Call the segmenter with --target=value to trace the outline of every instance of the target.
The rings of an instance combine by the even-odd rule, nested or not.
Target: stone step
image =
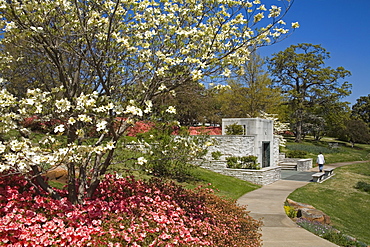
[[[295,163],[280,163],[279,166],[280,166],[282,170],[297,170],[297,164]]]
[[[296,168],[288,167],[281,167],[281,170],[287,170],[296,171]]]

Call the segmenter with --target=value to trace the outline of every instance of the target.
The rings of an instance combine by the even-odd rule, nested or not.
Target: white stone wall
[[[312,163],[313,163],[312,159],[299,159],[297,162],[297,171],[306,171],[312,168]]]
[[[236,136],[224,135],[220,136],[211,136],[216,142],[215,146],[210,146],[207,153],[206,158],[208,160],[212,160],[211,152],[219,151],[222,153],[221,160],[225,160],[227,156],[228,157],[233,156],[240,157],[244,156],[253,155],[257,156],[255,149],[254,141],[255,137],[253,136]]]
[[[253,155],[258,157],[260,155],[258,151],[260,151],[256,148],[255,141],[255,136],[240,136],[222,135],[218,136],[212,136],[216,143],[217,144],[208,148],[208,152],[205,158],[207,160],[212,160],[211,152],[219,151],[222,153],[221,160],[225,160],[227,156],[228,157],[233,156],[240,157],[244,156]],[[270,167],[274,167],[278,165],[280,153],[279,155],[279,138],[275,137],[272,144],[271,148],[272,156],[271,158]]]
[[[227,168],[226,161],[208,161],[201,163],[201,167],[205,168],[224,175],[235,177],[239,179],[260,185],[267,185],[277,181],[281,179],[281,167],[266,167],[259,170],[249,169],[233,169]]]

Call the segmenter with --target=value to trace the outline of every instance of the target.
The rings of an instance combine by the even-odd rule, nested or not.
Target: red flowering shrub
[[[221,127],[208,127],[201,126],[197,127],[188,127],[189,135],[220,135],[222,134],[222,130]],[[179,133],[180,128],[175,128],[175,130],[171,133],[174,135],[178,135]]]
[[[128,128],[127,132],[127,136],[137,136],[137,134],[140,134],[145,133],[149,131],[155,127],[155,123],[154,122],[144,121],[140,121],[135,123],[132,127]],[[190,135],[199,135],[203,134],[214,135],[221,135],[222,131],[221,127],[208,127],[200,126],[198,127],[187,127],[188,130]],[[175,126],[172,128],[175,130],[171,133],[174,135],[178,135],[179,133],[180,128]],[[118,117],[117,118],[116,129],[119,125],[119,122],[123,119]]]
[[[145,133],[152,129],[153,128],[155,124],[151,122],[147,122],[139,121],[141,122],[136,122],[135,125],[129,128],[128,128],[127,132],[128,131],[127,135],[130,136],[135,136],[139,133]]]
[[[209,190],[200,188],[195,191],[185,189],[173,183],[164,183],[158,179],[145,182],[131,178],[117,178],[113,175],[107,175],[105,180],[101,183],[94,198],[87,199],[83,205],[73,205],[66,200],[55,200],[45,195],[39,195],[37,189],[20,176],[0,176],[0,245],[5,246],[168,246],[260,246],[260,235],[257,231],[260,226],[260,222],[250,218],[244,208],[238,206],[234,203],[217,197]]]
[[[198,135],[203,134],[216,135],[220,135],[222,134],[222,130],[221,127],[204,127],[200,126],[202,127],[189,127],[190,135]]]
[[[48,132],[52,131],[52,128],[56,126],[57,124],[61,124],[61,121],[57,119],[52,119],[48,121],[41,121],[39,117],[37,116],[33,116],[23,120],[21,124],[23,127],[28,128],[31,130],[35,131]]]

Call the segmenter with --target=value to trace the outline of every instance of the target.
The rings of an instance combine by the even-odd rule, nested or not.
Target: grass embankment
[[[232,177],[216,173],[212,171],[205,169],[201,168],[197,168],[197,169],[193,171],[193,175],[200,183],[190,183],[185,186],[189,188],[192,188],[198,185],[207,185],[208,188],[213,188],[216,194],[222,197],[225,197],[234,200],[236,200],[243,195],[247,193],[256,189],[260,188],[262,186],[257,185]],[[207,184],[211,184],[210,186]]]
[[[358,182],[361,181],[370,184],[370,162],[336,168],[334,177],[321,183],[311,183],[303,187],[298,189],[291,194],[289,198],[295,201],[309,204],[321,210],[331,217],[333,227],[348,235],[352,236],[365,243],[370,243],[370,233],[369,229],[370,211],[370,194],[355,188]]]

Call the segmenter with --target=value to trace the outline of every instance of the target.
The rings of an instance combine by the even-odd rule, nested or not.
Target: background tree
[[[248,60],[249,48],[274,43],[287,33],[282,17],[293,1],[288,1],[285,9],[272,5],[269,10],[259,1],[250,2],[240,1],[208,1],[204,0],[179,2],[157,1],[78,1],[66,0],[44,1],[1,1],[0,8],[1,26],[4,27],[0,44],[0,71],[8,86],[21,94],[27,89],[41,85],[47,89],[47,83],[63,87],[55,102],[66,104],[62,114],[47,108],[48,117],[65,122],[69,119],[78,120],[77,124],[69,124],[66,132],[61,126],[58,130],[66,135],[67,147],[80,146],[87,139],[81,139],[81,126],[90,125],[97,115],[95,111],[86,116],[87,112],[78,112],[80,103],[84,102],[86,109],[98,111],[88,102],[100,102],[104,109],[108,109],[108,115],[101,121],[107,128],[90,146],[97,146],[108,139],[110,143],[116,143],[131,125],[142,117],[144,112],[150,114],[154,97],[188,83],[227,71],[228,66],[238,66]],[[110,149],[105,152],[93,152],[79,162],[67,162],[68,176],[68,192],[69,200],[75,203],[82,202],[83,198],[93,194],[101,178],[112,162],[116,146],[110,145]],[[264,27],[261,21],[266,13],[270,20]],[[14,70],[20,66],[28,66],[24,69]],[[113,109],[110,103],[119,105]],[[33,172],[42,172],[40,167]],[[298,23],[293,23],[292,27],[298,27]],[[34,101],[32,97],[26,104]]]
[[[281,99],[280,92],[278,88],[272,88],[272,82],[268,74],[264,69],[264,60],[256,52],[252,52],[250,58],[243,66],[243,74],[239,74],[237,71],[231,75],[231,79],[228,80],[228,84],[229,88],[219,93],[218,98],[221,105],[221,113],[223,117],[255,117],[259,116],[261,111],[268,112],[276,112]]]
[[[311,108],[317,105],[325,105],[329,103],[336,102],[340,99],[350,94],[350,89],[351,85],[347,82],[341,82],[338,80],[350,76],[350,72],[341,67],[334,69],[330,67],[324,67],[324,61],[330,57],[328,52],[319,45],[315,45],[304,43],[296,45],[292,45],[285,50],[275,54],[269,61],[269,69],[274,79],[275,86],[279,86],[288,102],[291,121],[291,126],[295,133],[295,139],[298,143],[302,140],[304,132],[305,116],[308,116]]]
[[[345,128],[345,124],[350,118],[350,109],[347,102],[341,102],[338,100],[334,101],[328,101],[324,104],[318,104],[313,106],[305,112],[303,124],[303,138],[306,135],[313,135],[314,139],[318,141],[324,136],[328,135],[334,137],[338,137],[339,130]]]
[[[220,123],[220,119],[216,118],[216,114],[217,104],[214,98],[215,93],[216,89],[206,89],[204,85],[198,82],[194,82],[185,85],[181,85],[171,92],[166,93],[159,96],[155,98],[153,102],[155,111],[159,110],[168,106],[175,106],[177,115],[176,113],[175,119],[183,126],[191,126],[208,123],[213,124]]]
[[[53,88],[61,85],[59,80],[57,80],[57,72],[53,66],[47,61],[46,57],[39,53],[36,53],[29,48],[28,50],[26,41],[19,40],[20,45],[16,45],[13,43],[2,43],[2,50],[6,51],[7,57],[12,57],[16,58],[15,61],[8,62],[2,61],[1,65],[3,70],[0,73],[2,78],[7,78],[8,80],[4,82],[3,86],[10,92],[16,96],[25,97],[28,88],[38,88],[49,91]],[[41,74],[40,71],[44,71]]]
[[[324,119],[325,123],[325,129],[323,132],[323,134],[334,137],[338,137],[340,130],[344,128],[347,121],[348,122],[349,121],[351,112],[349,107],[348,102],[333,101],[334,102],[327,102],[323,105],[317,105],[318,110],[316,114]]]
[[[351,143],[353,148],[355,144],[356,143],[369,143],[370,141],[370,134],[369,129],[366,123],[365,123],[361,120],[356,120],[352,119],[352,120],[347,121],[344,129],[342,129],[340,137],[341,140],[347,141]]]
[[[367,96],[363,96],[356,100],[356,102],[352,107],[352,116],[353,118],[363,120],[369,127],[370,129],[370,94]]]

